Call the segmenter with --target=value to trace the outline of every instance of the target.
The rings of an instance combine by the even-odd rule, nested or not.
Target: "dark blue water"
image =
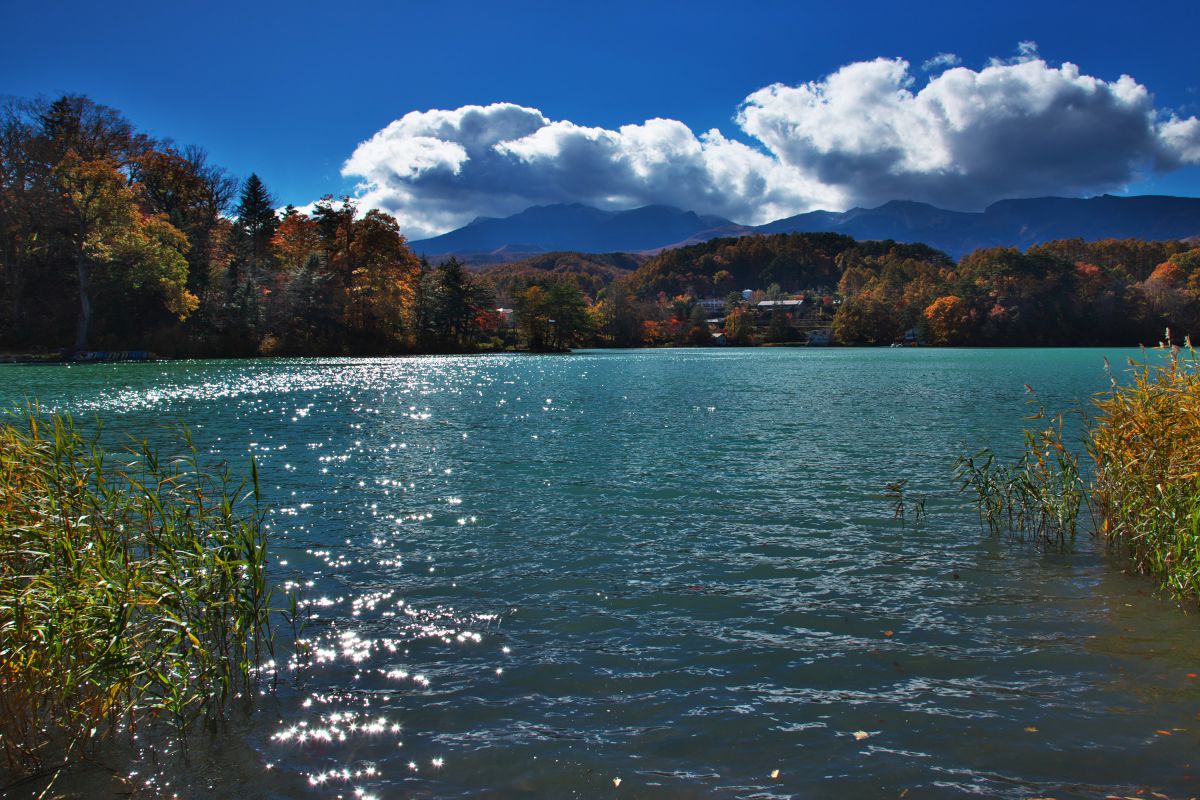
[[[1071,554],[1046,554],[986,537],[967,501],[953,493],[953,458],[987,444],[1012,452],[1026,423],[1028,382],[1051,410],[1076,407],[1107,385],[1103,356],[1119,366],[1127,353],[1090,350],[755,350],[598,351],[556,356],[256,361],[0,368],[0,401],[11,405],[36,396],[45,406],[103,418],[114,442],[125,432],[150,436],[169,450],[171,420],[186,420],[203,448],[237,466],[257,456],[272,505],[273,577],[303,584],[313,615],[304,633],[314,652],[211,756],[207,776],[176,775],[192,797],[242,791],[244,796],[379,797],[944,797],[1091,797],[1149,791],[1188,797],[1200,732],[1200,642],[1196,621],[1086,540]],[[902,525],[883,486],[906,478],[911,511]],[[921,498],[927,515],[915,520],[911,504]]]

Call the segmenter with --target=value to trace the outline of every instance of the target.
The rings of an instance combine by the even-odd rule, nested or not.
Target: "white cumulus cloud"
[[[1126,75],[1111,83],[1083,74],[1070,62],[1055,69],[1039,58],[992,65],[978,71],[957,67],[935,76],[918,89],[905,61],[879,59],[845,66],[822,81],[795,87],[775,85],[749,95],[739,114],[738,123],[783,162],[826,185],[840,187],[854,203],[867,205],[897,198],[920,200],[954,208],[978,208],[1004,197],[1081,194],[1120,187],[1147,171],[1195,161],[1200,136],[1193,118],[1160,122],[1148,90]]]
[[[408,113],[360,144],[344,165],[343,174],[359,179],[359,203],[394,213],[412,239],[460,226],[476,215],[507,215],[539,203],[580,202],[608,209],[665,204],[754,224],[817,208],[838,209],[908,198],[957,209],[976,209],[1006,197],[1086,194],[1122,187],[1142,175],[1200,161],[1200,120],[1175,116],[1156,108],[1148,90],[1127,75],[1111,82],[1083,74],[1073,63],[1052,66],[1038,56],[1035,43],[1021,42],[1016,59],[975,70],[960,66],[953,54],[941,53],[922,65],[932,75],[919,81],[906,60],[883,58],[849,64],[822,79],[798,85],[773,84],[750,94],[734,117],[745,142],[714,130],[698,134],[680,121],[658,118],[609,130],[548,118],[540,110],[507,103]]]

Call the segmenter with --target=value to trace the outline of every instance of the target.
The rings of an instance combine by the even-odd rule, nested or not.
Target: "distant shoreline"
[[[438,351],[379,354],[287,354],[253,355],[162,356],[151,359],[74,360],[57,357],[40,357],[29,354],[0,353],[0,366],[72,366],[127,365],[138,364],[142,365],[202,361],[314,360],[331,359],[398,359],[439,357],[481,357],[502,355],[563,356],[599,351],[625,352],[637,350],[656,351],[710,351],[715,352],[758,349],[819,351],[840,350],[937,350],[1068,350],[1145,349],[1157,347],[1160,343],[1144,344],[1073,345],[1069,344],[1033,345],[926,345],[915,347],[895,347],[888,345],[809,345],[801,343],[763,344],[712,346],[684,345],[586,346],[557,351],[517,349],[470,351]]]

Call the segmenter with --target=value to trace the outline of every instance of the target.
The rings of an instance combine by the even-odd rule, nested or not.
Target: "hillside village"
[[[1200,328],[1200,250],[1191,242],[1145,242],[1137,240],[1055,241],[1021,251],[1011,248],[991,248],[973,252],[958,262],[927,246],[884,241],[860,242],[835,234],[779,234],[718,240],[665,251],[601,285],[595,284],[587,256],[580,256],[580,273],[568,269],[570,254],[557,254],[553,271],[537,270],[538,261],[504,267],[504,280],[492,284],[514,333],[500,339],[507,346],[530,340],[522,334],[522,315],[531,313],[525,292],[540,297],[549,285],[561,295],[579,292],[577,303],[587,313],[562,315],[570,328],[567,337],[580,345],[622,346],[787,345],[963,345],[1012,346],[1134,344],[1156,342],[1168,326],[1179,336]],[[486,284],[492,272],[486,269],[476,276]],[[549,309],[543,317],[558,319]]]

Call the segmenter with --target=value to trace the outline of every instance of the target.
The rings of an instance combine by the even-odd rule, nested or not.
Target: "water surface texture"
[[[129,431],[167,442],[166,422],[186,420],[203,449],[239,467],[256,455],[272,506],[273,578],[311,584],[313,657],[223,745],[252,796],[375,797],[951,797],[1088,797],[1156,791],[1171,797],[1191,795],[1200,723],[1200,643],[1195,616],[1188,616],[1087,541],[1073,555],[1047,555],[985,537],[968,501],[953,494],[954,456],[988,444],[1010,451],[1020,443],[1028,382],[1050,409],[1076,406],[1107,385],[1103,356],[1119,365],[1128,353],[1092,350],[754,350],[583,351],[572,355],[231,361],[0,368],[0,400],[11,406],[36,396],[48,407],[104,418],[110,438]],[[902,525],[882,488],[906,478],[911,508]],[[911,503],[922,497],[927,515],[917,521]]]

